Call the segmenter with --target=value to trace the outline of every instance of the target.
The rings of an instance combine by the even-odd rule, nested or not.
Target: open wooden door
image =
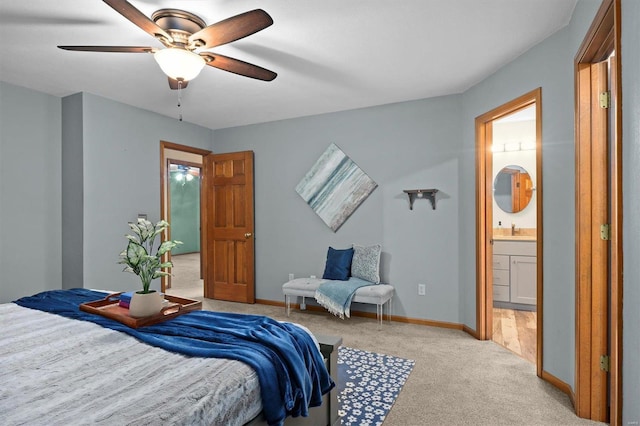
[[[577,414],[582,417],[615,425],[622,424],[622,295],[623,254],[622,248],[622,113],[620,51],[621,0],[604,0],[575,58],[576,187],[576,366],[574,399]]]
[[[204,210],[206,214],[206,264],[204,294],[206,298],[248,303],[255,303],[254,272],[254,219],[253,184],[253,151],[206,155],[204,163],[203,194]]]

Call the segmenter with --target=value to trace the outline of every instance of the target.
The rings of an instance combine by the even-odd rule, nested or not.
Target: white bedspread
[[[0,422],[4,425],[79,425],[92,424],[117,425],[242,425],[260,413],[262,409],[258,377],[252,369],[239,361],[204,358],[191,358],[147,345],[127,335],[92,323],[70,319],[10,304],[0,304]]]

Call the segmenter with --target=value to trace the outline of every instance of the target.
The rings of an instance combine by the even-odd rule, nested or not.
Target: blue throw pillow
[[[353,248],[339,250],[329,247],[327,254],[327,257],[323,279],[338,280],[344,281],[349,279],[352,259],[354,252]]]

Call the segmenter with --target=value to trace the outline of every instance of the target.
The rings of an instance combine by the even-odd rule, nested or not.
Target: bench
[[[387,313],[389,321],[391,320],[391,303],[394,291],[394,287],[388,284],[375,284],[375,285],[360,287],[356,292],[351,302],[370,304],[374,304],[377,306],[376,317],[381,324],[384,316],[384,305],[387,305]],[[327,280],[315,278],[298,278],[285,283],[282,287],[285,298],[286,312],[288,317],[290,315],[291,305],[291,297],[302,297],[301,309],[305,306],[305,297],[314,298],[316,291],[320,284]]]

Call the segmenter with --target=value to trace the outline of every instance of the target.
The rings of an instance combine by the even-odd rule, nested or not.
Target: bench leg
[[[376,313],[378,322],[381,327],[384,319],[384,307],[386,304],[387,308],[387,317],[389,322],[391,322],[391,308],[392,298],[389,299],[389,300],[381,304],[377,304],[377,311]]]
[[[287,317],[291,316],[290,315],[290,295],[285,295],[285,306]]]

